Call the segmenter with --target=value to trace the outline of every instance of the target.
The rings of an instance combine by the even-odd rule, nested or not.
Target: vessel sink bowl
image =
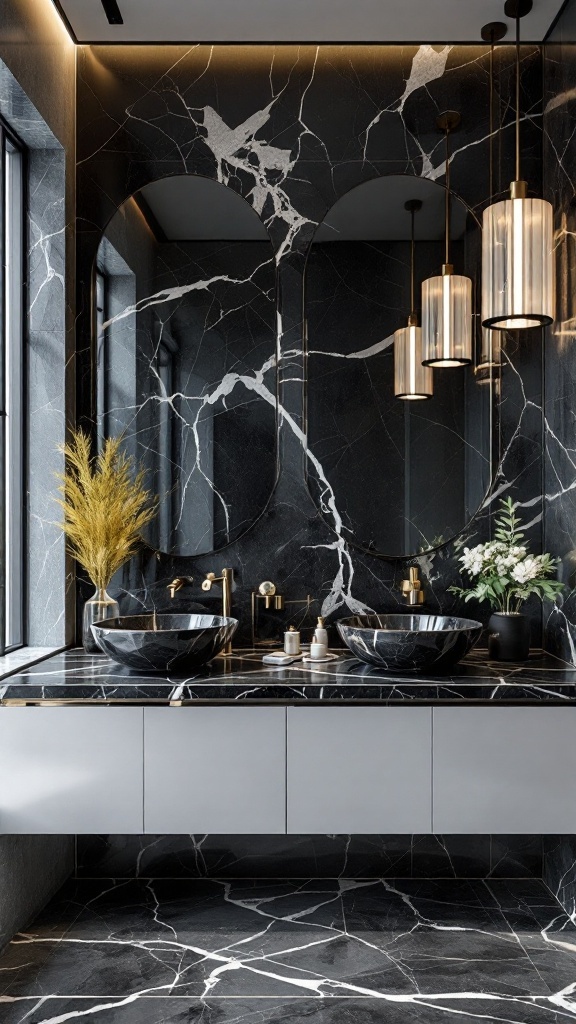
[[[98,622],[92,625],[93,634],[100,649],[119,664],[145,672],[173,672],[193,670],[203,666],[217,655],[231,639],[238,625],[238,620],[207,614],[150,614],[122,616]]]
[[[390,673],[443,673],[462,659],[479,640],[483,627],[480,622],[457,617],[406,613],[402,614],[382,614],[358,615],[338,621],[337,627],[343,641],[357,658]]]

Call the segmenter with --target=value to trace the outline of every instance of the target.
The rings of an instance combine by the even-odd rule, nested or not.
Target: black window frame
[[[26,147],[6,122],[0,117],[0,483],[0,636],[0,655],[19,649],[27,644],[27,568],[25,555],[27,539],[27,450],[28,420],[27,383],[28,208],[28,176]],[[7,206],[12,193],[12,182],[8,179],[9,157],[16,153],[17,208],[16,215]],[[17,259],[11,260],[15,246]],[[9,234],[11,229],[15,231],[14,240]]]
[[[95,375],[96,385],[96,397],[97,450],[101,451],[108,434],[108,415],[109,411],[108,392],[109,368],[108,329],[103,326],[108,321],[110,297],[110,282],[108,272],[102,267],[97,264],[95,279],[95,303],[96,351],[95,355],[96,367]]]

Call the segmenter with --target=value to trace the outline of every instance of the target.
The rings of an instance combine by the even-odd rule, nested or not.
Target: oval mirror
[[[242,535],[262,513],[274,488],[277,472],[276,439],[276,275],[274,250],[264,225],[250,205],[228,187],[204,177],[185,175],[155,180],[131,196],[115,213],[100,242],[96,263],[96,356],[98,439],[123,434],[126,451],[146,470],[146,485],[159,496],[159,513],[146,539],[158,551],[194,556],[222,548]]]
[[[305,306],[307,365],[308,486],[319,509],[349,542],[382,557],[408,557],[434,549],[459,535],[481,506],[491,483],[493,458],[495,373],[475,373],[474,365],[433,369],[433,397],[425,401],[404,401],[394,396],[394,331],[406,326],[410,311],[411,217],[404,205],[416,199],[422,204],[415,219],[415,294],[418,313],[422,280],[440,274],[444,262],[445,188],[428,179],[395,175],[374,179],[351,190],[335,204],[317,230],[308,254],[305,281]],[[456,196],[451,197],[451,256],[456,272],[472,277],[474,298],[480,266],[481,241],[478,221]],[[474,332],[479,332],[478,317],[474,317]]]

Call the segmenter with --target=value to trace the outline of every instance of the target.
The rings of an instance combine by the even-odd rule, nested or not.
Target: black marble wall
[[[470,207],[480,213],[488,193],[488,54],[484,47],[416,46],[81,47],[78,58],[78,393],[82,414],[91,414],[91,286],[93,263],[101,233],[118,206],[134,191],[156,177],[190,172],[214,177],[243,195],[263,218],[277,251],[279,281],[279,329],[280,475],[271,503],[250,532],[215,555],[183,560],[147,552],[133,562],[119,589],[124,608],[167,604],[166,584],[177,573],[198,576],[227,564],[236,570],[235,610],[242,619],[242,638],[249,638],[250,592],[263,579],[273,579],[280,591],[296,601],[311,594],[329,618],[368,608],[393,609],[401,602],[399,587],[408,562],[381,559],[355,549],[342,533],[338,509],[334,507],[331,526],[320,515],[305,484],[307,451],[303,399],[302,286],[305,259],[315,228],[338,197],[360,182],[389,173],[410,173],[444,181],[444,142],[435,129],[436,115],[448,107],[462,112],[462,127],[455,140],[452,185]],[[445,591],[458,577],[455,557],[462,546],[488,539],[495,498],[508,492],[521,501],[537,550],[541,542],[541,335],[534,333],[507,343],[500,415],[500,462],[490,500],[458,541],[418,559],[430,609],[453,609],[458,603]],[[525,172],[533,189],[541,188],[541,70],[539,53],[528,47],[523,55],[523,82]],[[505,46],[497,52],[499,107],[504,128],[497,142],[496,189],[503,194],[513,176],[513,136],[510,111],[512,50]],[[172,605],[181,608],[199,595],[184,591]],[[535,606],[534,642],[539,641],[540,609]]]
[[[338,877],[357,878],[510,878],[541,877],[543,869],[543,843],[549,838],[536,835],[314,835],[199,835],[85,835],[77,837],[76,875],[85,878],[211,878],[334,878]]]
[[[558,606],[546,609],[545,632],[547,649],[576,664],[576,466],[575,449],[576,427],[576,321],[574,299],[576,292],[576,190],[574,185],[576,168],[576,141],[574,137],[576,118],[576,3],[572,0],[565,9],[545,52],[544,69],[545,101],[543,121],[544,127],[544,160],[546,197],[555,207],[558,306],[556,323],[546,332],[545,357],[544,445],[545,449],[544,503],[545,548],[561,559],[561,577],[568,587]]]
[[[397,557],[426,552],[459,536],[482,504],[492,481],[492,424],[497,429],[495,388],[479,386],[472,366],[437,369],[433,372],[433,397],[426,401],[397,401],[394,396],[394,332],[405,323],[403,313],[410,308],[410,242],[344,241],[321,243],[314,241],[307,261],[305,285],[307,391],[306,396],[307,440],[310,453],[307,476],[311,493],[330,526],[333,518],[324,498],[329,489],[341,519],[341,536],[372,554]],[[416,242],[417,283],[438,274],[444,258],[444,241]],[[472,258],[465,259],[462,242],[453,243],[451,255],[458,272],[473,277],[478,269],[479,244]]]
[[[576,835],[550,835],[543,837],[543,878],[571,920],[576,924]]]

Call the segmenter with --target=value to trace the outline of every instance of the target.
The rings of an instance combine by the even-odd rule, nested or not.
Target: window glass
[[[2,308],[2,399],[1,450],[3,490],[2,501],[3,533],[2,586],[0,647],[6,651],[23,645],[25,641],[24,602],[24,436],[24,413],[23,390],[24,362],[23,325],[24,321],[23,300],[25,247],[24,242],[24,155],[16,140],[0,124],[0,137],[2,144]]]

